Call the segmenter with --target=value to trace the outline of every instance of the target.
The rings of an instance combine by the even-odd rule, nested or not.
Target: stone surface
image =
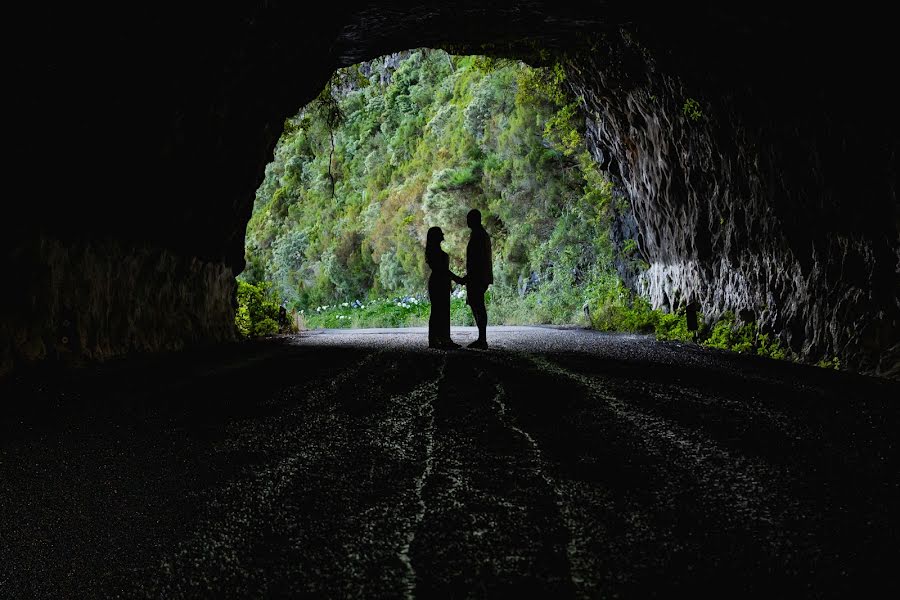
[[[772,48],[756,50],[755,60],[769,65],[731,75],[743,54],[733,48],[762,33],[759,29],[715,46],[724,57],[690,49],[690,41],[679,59],[672,59],[672,30],[635,27],[604,35],[593,49],[570,59],[567,68],[573,89],[589,116],[589,140],[595,159],[620,177],[636,216],[640,251],[651,266],[637,285],[657,306],[671,311],[695,301],[709,320],[727,311],[758,322],[764,332],[774,332],[795,352],[810,362],[837,355],[848,368],[897,377],[900,372],[900,304],[898,300],[897,155],[896,118],[878,109],[891,92],[864,78],[870,73],[845,55],[823,51],[820,64],[803,67],[793,51],[813,41],[826,41],[827,36],[769,37]],[[838,82],[826,75],[849,62],[862,72]],[[859,106],[855,96],[863,89],[874,96],[871,106]],[[698,33],[690,28],[679,33],[688,38]]]
[[[15,355],[0,356],[0,373],[11,370],[15,362],[26,363],[48,358],[77,363],[84,359],[100,360],[133,352],[154,352],[180,349],[190,344],[233,341],[236,337],[233,325],[235,282],[231,268],[219,262],[205,262],[193,257],[186,258],[168,250],[124,245],[114,241],[63,243],[55,239],[40,238],[32,247],[18,249],[7,266],[8,281],[15,281],[16,303],[8,306],[0,325],[0,334],[16,348]]]

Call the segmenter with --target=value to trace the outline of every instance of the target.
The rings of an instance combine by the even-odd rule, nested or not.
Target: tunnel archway
[[[896,94],[886,76],[887,20],[865,15],[811,14],[763,5],[727,8],[705,2],[692,11],[615,1],[586,8],[574,3],[462,3],[397,2],[377,7],[360,3],[323,8],[314,18],[299,6],[268,2],[249,12],[173,12],[145,7],[125,15],[75,14],[32,15],[21,24],[47,44],[27,49],[15,72],[22,125],[23,189],[26,216],[7,239],[11,281],[17,282],[2,321],[1,370],[46,357],[83,356],[97,358],[233,339],[233,274],[243,269],[243,235],[255,189],[286,117],[315,95],[334,68],[404,48],[427,46],[519,57],[536,63],[561,58],[585,111],[595,159],[619,177],[639,219],[641,249],[650,258],[649,289],[655,304],[699,302],[707,313],[744,310],[810,360],[833,354],[854,371],[898,375],[898,258]],[[65,159],[39,160],[57,142],[65,147]],[[48,182],[38,195],[34,182]]]

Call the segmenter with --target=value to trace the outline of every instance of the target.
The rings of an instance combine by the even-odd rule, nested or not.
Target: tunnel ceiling
[[[613,174],[631,201],[641,229],[639,242],[652,267],[643,284],[658,306],[698,302],[708,314],[746,310],[805,356],[841,355],[853,369],[896,374],[898,325],[897,100],[889,20],[869,11],[812,12],[771,2],[676,4],[614,0],[605,2],[443,2],[335,3],[261,2],[251,9],[141,5],[114,10],[38,7],[15,23],[26,42],[12,51],[13,127],[18,155],[15,195],[21,216],[5,241],[13,279],[22,282],[0,328],[7,340],[0,365],[65,353],[102,357],[137,349],[150,351],[230,338],[232,275],[243,267],[243,238],[254,195],[283,123],[318,92],[335,68],[398,50],[425,46],[517,57],[533,63],[561,59],[588,120],[588,140],[596,160]],[[689,119],[683,109],[686,99],[698,100],[703,119]],[[139,316],[117,316],[137,304],[143,307]]]

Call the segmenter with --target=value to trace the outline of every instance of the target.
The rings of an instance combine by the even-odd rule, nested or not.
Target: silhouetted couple
[[[459,277],[449,270],[449,256],[439,247],[444,238],[442,230],[438,227],[432,227],[428,230],[425,251],[427,263],[431,269],[431,275],[428,282],[428,289],[431,306],[429,322],[429,348],[458,348],[459,344],[454,343],[450,336],[450,296],[452,289],[452,280],[467,287],[467,304],[471,307],[478,330],[478,338],[467,347],[487,349],[486,335],[487,317],[485,302],[485,294],[489,285],[493,282],[490,238],[481,223],[481,212],[474,208],[467,215],[467,224],[471,231],[466,253],[466,277]]]

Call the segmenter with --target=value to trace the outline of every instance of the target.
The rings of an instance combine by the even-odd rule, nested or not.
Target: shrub
[[[840,368],[840,361],[838,357],[824,357],[816,363],[816,366],[823,368],[839,370]]]
[[[700,109],[700,105],[698,101],[692,98],[687,98],[683,106],[683,113],[685,116],[693,121],[697,121],[703,117],[703,113]]]
[[[754,353],[758,355],[778,360],[786,360],[793,359],[790,351],[784,346],[778,338],[768,333],[759,333],[757,323],[749,322],[736,327],[734,314],[727,310],[712,328],[710,335],[703,343],[705,346],[743,353]]]
[[[256,337],[279,332],[279,305],[275,301],[268,299],[267,294],[270,288],[270,284],[254,285],[237,279],[237,289],[238,307],[235,317],[236,326],[241,335],[245,337]]]
[[[669,340],[690,341],[694,337],[693,332],[688,329],[686,315],[682,312],[675,314],[671,314],[659,313],[655,327],[655,331],[657,339],[664,340]]]
[[[704,345],[709,347],[727,350],[732,349],[734,337],[733,331],[734,329],[734,317],[733,313],[726,311],[718,321],[712,327],[709,337],[704,341]]]
[[[615,274],[603,274],[594,279],[588,287],[588,303],[592,327],[602,331],[624,331],[642,333],[650,333],[655,331],[660,311],[654,311],[646,299],[629,291]]]
[[[789,351],[783,346],[778,338],[767,334],[759,334],[758,339],[757,355],[779,360],[785,360],[789,358]]]

